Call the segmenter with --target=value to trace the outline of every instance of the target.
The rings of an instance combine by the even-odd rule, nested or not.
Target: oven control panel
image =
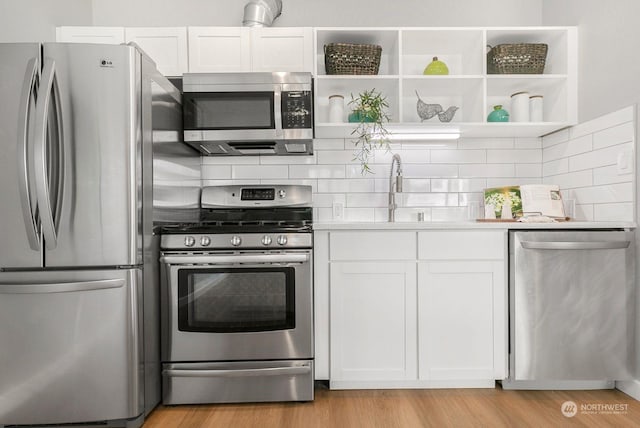
[[[246,249],[269,248],[273,249],[284,248],[312,248],[312,233],[241,233],[239,234],[204,234],[182,235],[170,234],[161,236],[161,248],[166,250],[170,249],[175,250],[182,250],[205,249],[211,250],[230,249]]]
[[[270,207],[312,207],[312,190],[311,186],[301,185],[277,185],[273,186],[265,185],[226,185],[224,186],[210,186],[202,188],[201,201],[201,208],[206,209],[251,208]]]

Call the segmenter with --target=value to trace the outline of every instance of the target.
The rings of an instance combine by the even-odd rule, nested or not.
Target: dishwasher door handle
[[[625,249],[629,247],[631,241],[550,241],[522,241],[521,244],[524,249],[545,250],[600,250],[621,249]]]

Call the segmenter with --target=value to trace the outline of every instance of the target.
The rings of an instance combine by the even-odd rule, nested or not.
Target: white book
[[[554,218],[564,218],[565,216],[562,199],[558,185],[540,185],[535,184],[531,185],[521,185],[520,190],[522,202],[523,216],[532,215],[541,215]]]

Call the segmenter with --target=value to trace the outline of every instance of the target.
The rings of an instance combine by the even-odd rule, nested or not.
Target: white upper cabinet
[[[287,28],[263,28],[257,27],[252,29],[251,33],[252,71],[280,71],[299,72],[304,71],[313,72],[313,30],[309,27]]]
[[[130,28],[116,27],[77,27],[57,27],[56,32],[56,41],[61,42],[111,44],[120,44],[134,42],[155,62],[160,72],[166,76],[179,76],[188,71],[187,31],[185,27],[150,27],[144,28],[134,27]]]
[[[56,32],[58,42],[96,43],[115,44],[134,42],[155,61],[161,73],[167,76],[180,76],[187,72],[247,72],[251,71],[272,72],[284,71],[299,72],[312,72],[314,67],[313,29],[309,27],[273,28],[223,27],[74,27],[57,27]]]
[[[221,72],[250,71],[251,67],[250,39],[249,28],[243,27],[188,27],[189,58],[189,72]]]
[[[316,28],[315,59],[316,138],[349,138],[354,126],[346,123],[329,123],[328,97],[335,94],[342,95],[348,100],[365,90],[375,89],[388,98],[390,122],[386,128],[392,132],[440,132],[444,129],[459,132],[462,137],[537,137],[577,123],[577,27],[523,27],[379,28]],[[543,74],[488,74],[487,69],[487,45],[515,44],[520,43],[545,43],[549,47]],[[330,43],[376,44],[383,47],[378,75],[328,75],[326,71],[324,47]],[[517,92],[527,92],[531,95],[542,95],[544,104],[543,120],[535,122],[488,123],[487,118],[497,104],[510,111],[510,96]],[[441,122],[437,116],[423,121],[417,113],[418,96],[426,104],[440,104],[444,110],[455,105],[458,109],[450,122]],[[423,71],[435,57],[447,64],[449,73],[445,75],[424,75]]]
[[[311,28],[259,28],[237,27],[189,27],[189,72],[235,72],[258,71],[306,71],[311,72],[313,68],[313,33]]]
[[[117,44],[125,43],[125,29],[122,27],[88,27],[68,26],[56,27],[56,42],[75,43]]]
[[[187,32],[185,27],[176,27],[140,28],[125,28],[125,43],[134,42],[155,61],[159,71],[166,76],[180,76],[188,70]]]

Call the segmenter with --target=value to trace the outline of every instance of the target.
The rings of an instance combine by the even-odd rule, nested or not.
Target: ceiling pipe
[[[244,6],[243,26],[252,27],[270,27],[275,19],[279,17],[282,11],[282,0],[252,0]]]

